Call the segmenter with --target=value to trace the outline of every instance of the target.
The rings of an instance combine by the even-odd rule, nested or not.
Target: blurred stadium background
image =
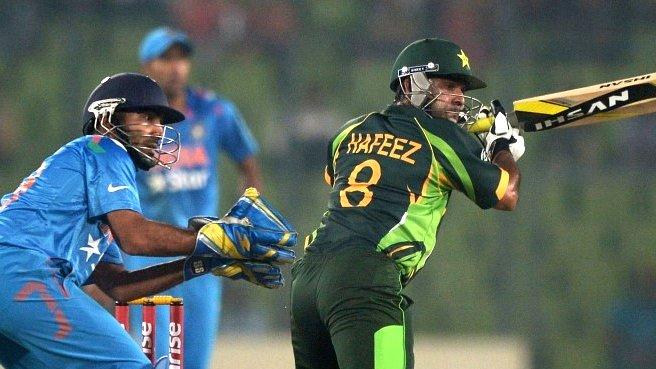
[[[212,88],[236,102],[259,141],[268,197],[283,210],[304,235],[313,229],[324,210],[328,189],[322,181],[326,139],[348,118],[385,107],[393,97],[387,86],[390,66],[401,48],[417,38],[438,36],[456,41],[468,52],[473,69],[490,87],[472,94],[485,102],[497,97],[508,106],[516,99],[653,72],[656,50],[655,1],[609,2],[587,0],[445,1],[412,0],[342,1],[224,1],[194,0],[172,1],[30,1],[7,0],[0,3],[0,191],[7,194],[46,156],[80,133],[81,107],[91,89],[106,75],[138,69],[137,48],[142,36],[154,26],[170,25],[187,31],[197,45],[192,80]],[[455,195],[434,255],[407,291],[415,301],[418,359],[422,368],[453,367],[468,368],[467,364],[447,361],[445,353],[463,352],[464,357],[477,357],[493,343],[502,342],[520,364],[501,367],[546,369],[611,368],[608,332],[613,309],[631,290],[630,273],[655,268],[656,178],[654,172],[656,117],[650,117],[571,130],[551,131],[526,137],[527,151],[520,164],[523,171],[522,198],[516,213],[484,212],[475,208],[461,195]],[[240,283],[226,282],[221,348],[215,353],[217,368],[229,367],[220,357],[231,344],[229,337],[255,336],[277,343],[283,355],[292,355],[287,338],[289,288],[270,292]],[[238,196],[237,183],[230,167],[223,168],[223,209]],[[249,357],[270,357],[261,350],[230,351],[230,358],[249,365]],[[482,354],[486,359],[473,368],[492,368],[495,356]],[[291,367],[281,362],[267,367]]]

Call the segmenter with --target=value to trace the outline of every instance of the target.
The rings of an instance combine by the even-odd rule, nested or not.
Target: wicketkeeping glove
[[[188,227],[198,231],[205,225],[211,222],[233,223],[251,225],[255,228],[275,231],[280,233],[282,237],[276,244],[280,245],[293,246],[297,243],[298,235],[294,228],[285,217],[258,192],[257,189],[251,187],[245,190],[244,194],[237,201],[229,211],[221,218],[206,216],[198,216],[190,218],[188,222]]]
[[[209,223],[200,229],[197,237],[195,255],[215,256],[225,258],[239,260],[255,260],[267,262],[290,263],[294,262],[295,252],[288,247],[295,245],[289,243],[290,233],[255,227],[247,222],[243,221],[232,223],[226,223],[221,220]]]
[[[251,224],[254,228],[271,230],[279,232],[286,237],[281,239],[276,243],[280,245],[295,245],[297,242],[297,233],[289,221],[254,188],[252,187],[246,189],[244,193],[222,219],[227,223],[235,223],[246,222],[246,224]]]
[[[263,263],[243,261],[231,261],[224,265],[218,266],[212,269],[212,275],[230,278],[234,280],[243,279],[256,285],[271,289],[282,287],[284,284],[284,279],[280,269],[267,263]]]
[[[294,262],[295,252],[289,248],[296,244],[298,235],[289,222],[253,188],[249,188],[231,209],[226,216],[220,219],[213,217],[192,217],[189,221],[189,227],[198,231],[196,246],[193,253],[186,259],[184,269],[185,279],[193,278],[207,273],[218,266],[226,264],[226,260],[234,261],[246,260],[282,264]]]
[[[275,245],[282,237],[279,232],[257,229],[250,225],[234,223],[224,223],[220,220],[210,222],[201,227],[197,236],[195,250],[185,259],[184,270],[184,279],[188,280],[208,273],[215,268],[234,261],[253,260],[277,263],[290,263],[294,261],[295,255],[294,251],[285,246]]]

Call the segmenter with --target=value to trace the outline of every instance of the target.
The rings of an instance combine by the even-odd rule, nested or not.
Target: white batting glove
[[[491,160],[498,151],[507,148],[510,152],[516,162],[524,154],[525,148],[524,140],[519,129],[512,127],[509,123],[506,115],[501,103],[497,100],[493,100],[491,103],[494,119],[493,123],[489,131],[485,137],[486,146],[485,147],[485,155]]]
[[[500,109],[496,109],[494,121],[488,133],[485,138],[486,144],[485,150],[490,158],[492,158],[497,141],[501,140],[510,141],[513,134],[512,128],[508,121],[506,116],[501,107]]]
[[[509,149],[515,161],[517,161],[521,158],[525,151],[525,143],[524,139],[521,135],[520,129],[514,128],[512,130],[512,137],[509,145]]]
[[[487,134],[486,139],[485,159],[490,161],[495,151],[495,147],[501,140],[505,140],[508,144],[508,149],[512,155],[514,160],[518,161],[525,152],[525,142],[519,129],[515,128],[511,128],[511,130],[502,135],[497,135],[491,132]]]

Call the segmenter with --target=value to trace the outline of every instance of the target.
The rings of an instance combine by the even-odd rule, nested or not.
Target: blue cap
[[[176,44],[181,46],[186,53],[191,54],[193,50],[191,42],[187,35],[185,33],[165,27],[159,27],[148,33],[141,42],[139,53],[139,59],[142,64],[146,63],[161,56],[171,47]]]

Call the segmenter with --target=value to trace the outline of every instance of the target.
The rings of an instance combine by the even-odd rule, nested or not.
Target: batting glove
[[[525,143],[524,138],[521,134],[520,130],[516,128],[512,128],[512,136],[511,141],[509,145],[509,149],[515,161],[518,161],[523,155],[525,151]]]
[[[271,289],[282,287],[284,284],[284,279],[280,269],[267,263],[232,261],[223,265],[212,268],[212,275],[230,278],[234,280],[242,279],[259,286]]]
[[[197,232],[204,226],[212,222],[219,222],[221,219],[217,217],[207,216],[195,216],[188,219],[188,228],[195,230]]]
[[[516,162],[522,156],[525,150],[524,140],[518,129],[512,127],[508,121],[504,109],[498,100],[493,100],[491,103],[494,117],[494,121],[490,129],[485,138],[486,146],[485,151],[490,160],[494,158],[497,153],[503,150],[509,150]]]

